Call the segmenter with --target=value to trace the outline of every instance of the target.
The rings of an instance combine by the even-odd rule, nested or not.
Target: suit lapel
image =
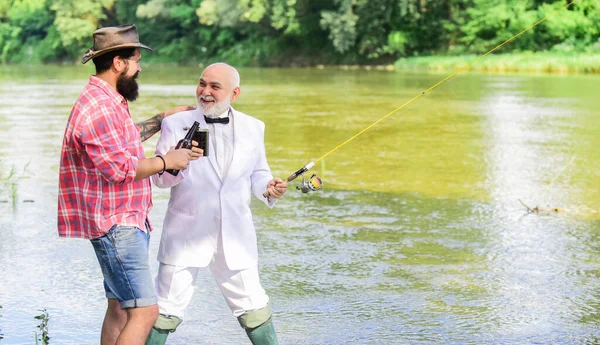
[[[243,142],[242,137],[243,133],[242,128],[244,128],[243,117],[232,108],[231,107],[231,112],[233,124],[233,145],[232,160],[226,176],[225,177],[224,181],[226,181],[230,178],[238,174],[237,169],[238,169],[239,161],[243,158],[239,153]]]
[[[222,177],[216,161],[216,155],[215,148],[213,144],[213,138],[209,138],[209,142],[208,146],[209,146],[208,158],[216,174],[223,183],[223,177]],[[201,112],[199,110],[197,111],[199,115],[197,119],[196,119],[200,124],[200,128],[204,129],[208,129],[208,126]],[[214,132],[212,133],[211,134],[209,129],[210,136],[214,136]]]

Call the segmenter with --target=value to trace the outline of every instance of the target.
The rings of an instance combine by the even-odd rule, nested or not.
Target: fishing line
[[[361,135],[387,118],[436,88],[453,77],[471,66],[488,55],[499,49],[505,45],[511,42],[526,32],[562,11],[579,0],[573,0],[559,9],[553,12],[502,43],[467,64],[424,91],[423,91],[411,99],[395,109],[372,124],[362,130],[347,140],[337,146],[316,160],[311,162],[302,168],[288,176],[286,180],[289,182],[302,175],[303,179],[301,190],[306,193],[310,190],[316,190],[322,188],[322,181],[314,174],[309,180],[305,181],[303,173],[315,166],[316,163],[324,159],[345,145]]]

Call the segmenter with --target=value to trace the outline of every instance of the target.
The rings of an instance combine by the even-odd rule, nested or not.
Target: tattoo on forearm
[[[143,142],[151,137],[161,129],[161,124],[162,120],[165,116],[164,112],[157,115],[142,122],[136,124],[140,132],[141,140]]]

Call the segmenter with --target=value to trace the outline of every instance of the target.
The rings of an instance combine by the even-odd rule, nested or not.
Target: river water
[[[256,202],[252,204],[258,231],[261,279],[270,297],[281,344],[592,344],[600,343],[600,140],[600,77],[461,73],[330,154],[312,170],[322,176],[325,189],[306,195],[291,188],[272,211]],[[41,308],[48,310],[50,344],[98,344],[105,304],[100,271],[89,241],[57,238],[56,227],[57,174],[62,135],[72,105],[93,71],[90,66],[0,66],[0,338],[0,344],[33,344]],[[323,155],[442,79],[445,74],[412,74],[380,71],[293,69],[241,69],[242,95],[233,106],[266,122],[266,147],[273,174],[283,177]],[[169,339],[169,344],[248,344],[246,336],[228,310],[207,269],[198,278],[196,293],[184,323]],[[142,120],[172,106],[194,103],[194,92],[201,68],[146,65],[139,78],[141,98],[130,106],[134,120]],[[169,192],[155,188],[151,219],[157,230],[152,234],[150,256],[154,274],[157,269],[156,254]],[[157,135],[144,143],[149,156],[157,140]]]

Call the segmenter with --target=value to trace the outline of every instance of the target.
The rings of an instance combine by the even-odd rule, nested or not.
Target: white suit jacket
[[[174,176],[165,171],[160,177],[156,174],[152,176],[153,183],[160,188],[171,188],[169,204],[164,221],[158,256],[159,261],[166,264],[191,267],[204,267],[209,264],[216,249],[215,234],[221,231],[223,250],[227,265],[232,270],[239,270],[257,266],[257,241],[250,208],[251,196],[253,194],[272,208],[276,200],[269,200],[262,195],[266,190],[268,182],[273,178],[267,162],[264,143],[264,122],[232,109],[232,117],[234,134],[233,157],[226,176],[220,176],[214,149],[210,142],[208,157],[202,157],[195,161],[191,161],[187,169]],[[163,155],[182,138],[195,121],[200,122],[200,128],[208,129],[201,110],[197,109],[178,113],[163,119],[160,138],[157,144],[156,153]]]

